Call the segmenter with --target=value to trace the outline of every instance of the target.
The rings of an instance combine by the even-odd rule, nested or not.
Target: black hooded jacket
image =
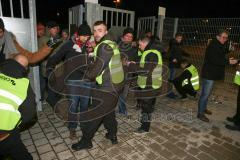
[[[223,80],[225,75],[225,65],[229,63],[228,62],[225,56],[229,52],[227,43],[223,44],[220,43],[217,39],[213,39],[206,49],[204,61],[201,74],[203,79],[204,78],[210,80]]]
[[[31,121],[36,115],[36,108],[35,95],[32,89],[30,84],[29,84],[27,92],[27,96],[23,103],[19,106],[19,112],[21,113],[21,117],[22,123],[23,125]],[[22,78],[27,77],[27,72],[25,68],[13,59],[9,59],[4,62],[0,64],[0,73],[1,73],[14,78]]]

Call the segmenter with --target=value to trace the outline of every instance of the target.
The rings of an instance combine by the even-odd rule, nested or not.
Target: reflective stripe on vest
[[[116,43],[112,41],[108,40],[104,40],[95,47],[94,52],[94,56],[95,60],[97,56],[97,51],[99,46],[103,43],[104,43],[110,46],[113,50],[113,55],[109,63],[109,68],[111,77],[111,81],[115,84],[119,84],[119,83],[123,82],[124,78],[124,74],[122,64],[119,50]],[[98,84],[102,84],[103,82],[102,78],[105,71],[104,69],[101,74],[97,77],[96,76],[96,80]]]
[[[236,71],[236,73],[234,79],[234,83],[238,85],[240,85],[240,71]]]
[[[20,121],[21,117],[20,111],[19,113],[18,109],[19,107],[27,97],[27,92],[29,84],[29,80],[25,78],[15,79],[17,78],[10,77],[3,74],[0,74],[0,123],[0,130],[9,131],[13,130]]]
[[[158,59],[158,63],[156,67],[154,69],[152,73],[152,77],[151,75],[152,81],[152,87],[153,89],[157,89],[161,87],[162,83],[162,58],[161,53],[157,50],[147,50],[143,52],[141,58],[140,63],[140,67],[143,68],[144,68],[145,63],[145,59],[146,57],[149,53],[153,53],[157,55]],[[137,83],[139,87],[143,89],[146,88],[147,78],[149,77],[140,75],[138,77]]]
[[[185,69],[188,70],[191,74],[192,76],[190,80],[192,85],[194,89],[195,90],[199,90],[200,87],[199,82],[199,77],[198,72],[196,68],[197,67],[195,67],[192,65],[191,65],[187,68]],[[182,86],[189,84],[188,83],[188,79],[185,79],[183,82]]]

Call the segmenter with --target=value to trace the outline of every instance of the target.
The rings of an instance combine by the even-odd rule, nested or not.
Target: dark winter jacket
[[[182,43],[178,43],[175,39],[172,39],[169,44],[169,65],[173,67],[178,68],[180,67],[181,60],[183,59],[183,56],[189,56],[188,53],[185,52],[182,48]],[[177,61],[175,64],[173,61],[173,59],[176,59]]]
[[[203,79],[204,78],[210,80],[223,80],[225,75],[225,65],[228,64],[226,57],[225,57],[229,50],[227,44],[221,44],[217,39],[213,39],[206,49],[204,61],[201,74]]]
[[[86,48],[87,49],[86,45],[84,45],[80,47],[71,40],[69,40],[64,44],[62,45],[60,49],[56,52],[56,54],[49,58],[47,65],[47,69],[48,73],[55,68],[55,66],[61,62],[62,61],[68,61],[73,59],[74,57],[82,55],[82,60],[86,62],[82,63],[84,62],[79,62],[79,64],[87,64],[88,58],[87,52]],[[69,73],[69,77],[67,77],[67,80],[82,80],[87,67],[85,66],[79,68],[74,71],[69,71],[68,68],[69,68],[68,66],[64,67],[64,72],[68,72]]]
[[[138,62],[139,60],[138,54],[138,50],[137,47],[132,46],[132,43],[126,43],[122,41],[121,40],[118,44],[121,55],[122,58],[126,58],[130,61]]]
[[[19,112],[21,113],[21,117],[22,123],[23,125],[31,121],[36,115],[36,108],[35,95],[32,89],[30,84],[29,84],[27,92],[27,96],[23,103],[19,106]],[[9,59],[4,62],[0,64],[0,73],[1,73],[14,78],[22,78],[27,77],[27,72],[25,68],[13,59]]]

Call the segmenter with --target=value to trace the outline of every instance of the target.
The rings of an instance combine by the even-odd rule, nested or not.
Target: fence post
[[[178,20],[180,19],[176,18],[174,20],[174,26],[173,37],[174,39],[176,32],[177,34],[178,28]]]
[[[162,7],[159,7],[158,18],[158,26],[157,24],[158,29],[157,36],[159,37],[160,41],[162,41],[163,31],[164,22],[165,16],[166,8]]]
[[[132,12],[130,15],[130,27],[133,28],[134,28],[134,24],[135,12]]]
[[[30,21],[31,27],[30,25],[31,33],[31,38],[30,36],[31,42],[31,49],[32,51],[36,51],[37,50],[37,46],[36,23],[36,4],[35,0],[29,0],[29,11]],[[31,70],[30,77],[32,77],[31,82],[33,82],[32,86],[34,89],[36,98],[37,108],[38,111],[42,111],[42,105],[40,101],[41,97],[40,90],[40,86],[39,71],[39,67],[35,66],[36,67],[31,67]]]
[[[100,4],[92,3],[87,3],[89,2],[85,3],[85,17],[87,18],[85,18],[87,21],[90,27],[92,27],[94,23],[95,22],[99,20],[103,20],[103,15],[102,11],[103,12],[101,8],[101,5]]]

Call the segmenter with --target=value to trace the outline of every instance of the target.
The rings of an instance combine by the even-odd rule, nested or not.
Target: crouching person
[[[181,96],[180,99],[184,99],[188,97],[186,96],[189,95],[195,97],[196,97],[197,92],[199,89],[199,75],[197,70],[195,66],[191,64],[185,59],[184,58],[181,62],[181,68],[185,70],[177,77],[173,80],[171,81],[174,85],[177,91]]]

